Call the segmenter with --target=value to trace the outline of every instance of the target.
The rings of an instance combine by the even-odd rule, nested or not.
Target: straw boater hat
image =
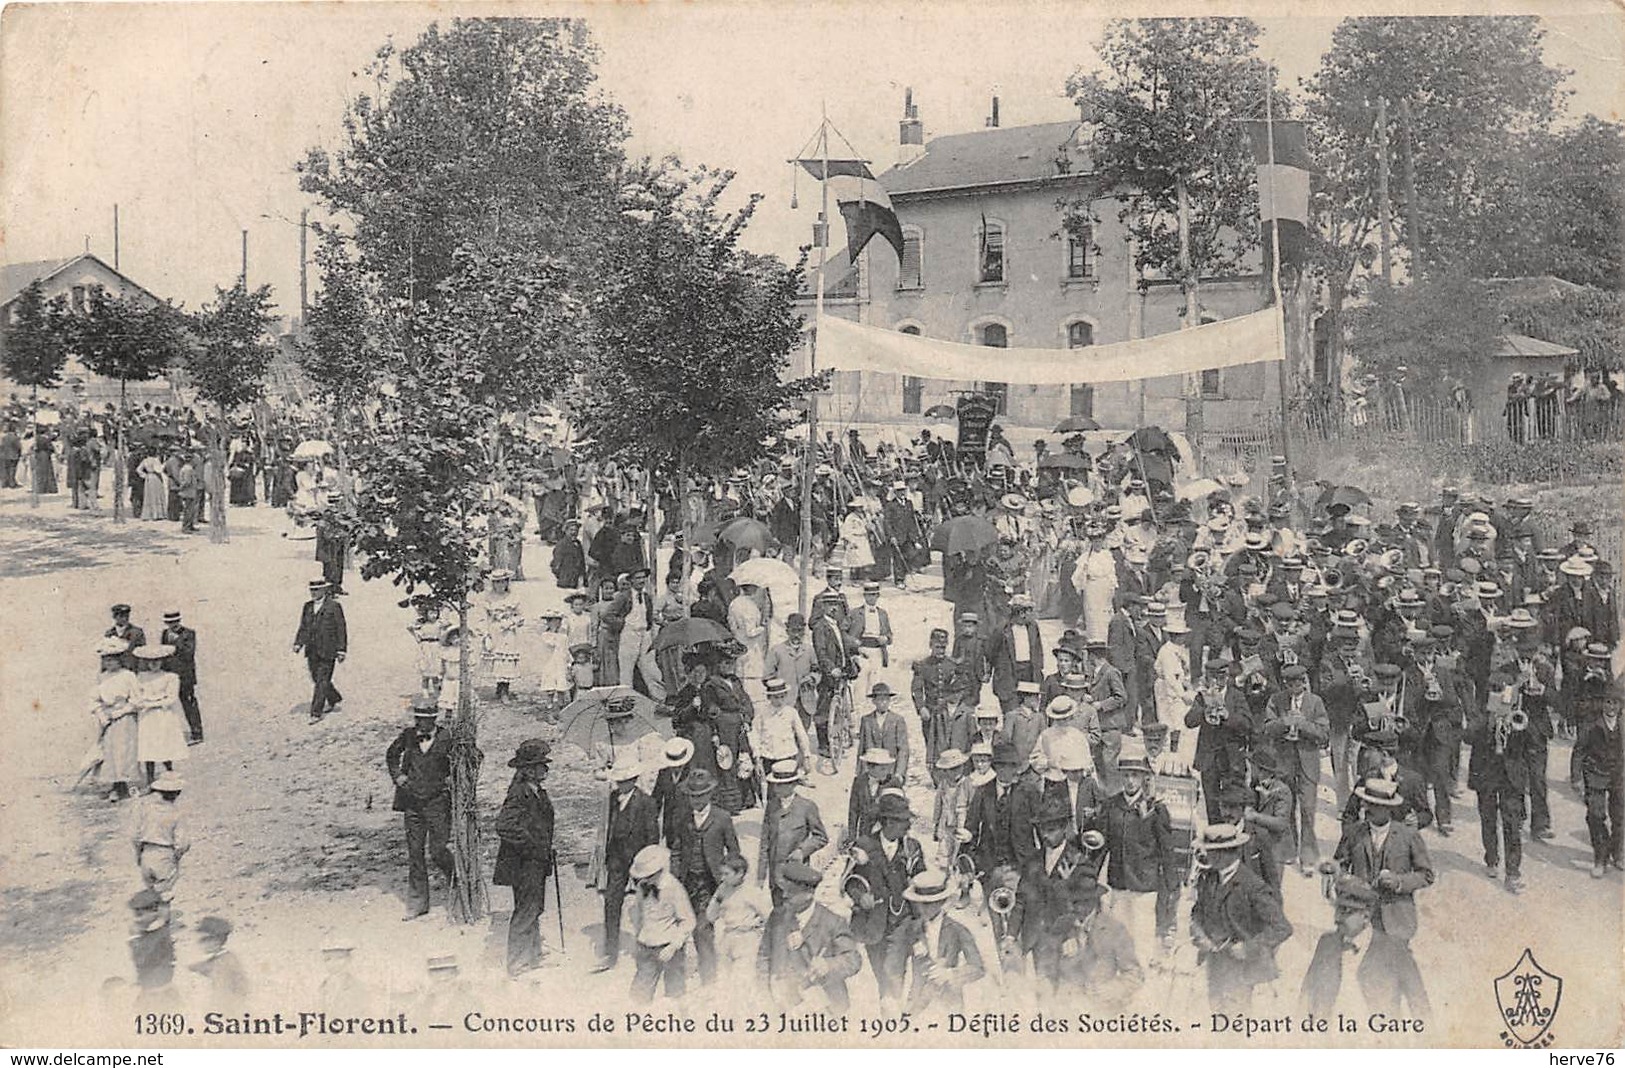
[[[1557,569],[1564,574],[1582,578],[1591,576],[1594,570],[1593,566],[1577,556],[1572,556],[1562,562]]]
[[[765,777],[765,783],[777,785],[790,785],[803,781],[804,775],[797,761],[793,759],[774,761]]]
[[[769,696],[780,696],[785,695],[788,691],[788,685],[783,679],[776,677],[765,679],[764,684],[765,693]]]
[[[682,737],[674,737],[666,742],[663,751],[662,758],[665,767],[676,768],[687,765],[694,753],[694,744],[689,740]]]
[[[1399,796],[1397,783],[1386,779],[1378,778],[1368,778],[1360,786],[1355,789],[1355,793],[1360,800],[1368,804],[1386,807],[1397,807],[1405,803],[1403,798]]]
[[[162,793],[180,793],[184,786],[184,782],[178,774],[171,770],[162,772],[151,784],[151,791]]]
[[[946,873],[938,870],[926,869],[913,876],[903,892],[903,897],[908,901],[925,903],[946,901],[950,894]]]
[[[1203,828],[1196,843],[1198,848],[1211,852],[1213,851],[1237,848],[1250,840],[1250,835],[1234,824],[1212,823]]]
[[[643,770],[641,762],[634,760],[626,760],[613,765],[609,770],[609,777],[612,782],[619,783],[630,781],[639,777]]]
[[[879,747],[871,747],[864,750],[860,755],[860,761],[864,763],[879,766],[886,766],[895,765],[897,758],[889,751]]]
[[[963,766],[968,762],[968,758],[964,752],[956,748],[951,748],[941,751],[934,767],[939,770],[950,770]]]
[[[1071,717],[1076,712],[1076,703],[1071,697],[1059,696],[1052,700],[1045,711],[1046,717],[1052,720],[1063,720]]]
[[[139,647],[134,650],[134,654],[138,659],[153,661],[162,660],[174,655],[175,651],[174,645],[148,645]]]
[[[129,643],[116,637],[108,636],[99,640],[95,647],[95,654],[102,657],[113,656],[121,656],[129,651]]]

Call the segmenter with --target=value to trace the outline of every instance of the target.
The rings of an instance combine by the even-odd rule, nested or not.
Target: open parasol
[[[997,531],[989,521],[979,516],[966,515],[952,518],[939,525],[932,535],[930,548],[950,555],[975,552],[994,544],[998,541]]]
[[[798,601],[800,585],[799,575],[796,570],[781,560],[769,557],[757,557],[743,562],[732,569],[728,577],[738,585],[755,585],[764,587],[770,591],[775,606],[794,606]],[[794,609],[780,609],[786,611]]]
[[[630,738],[640,738],[650,733],[657,733],[669,738],[669,731],[659,725],[654,716],[655,702],[628,686],[607,686],[588,689],[560,711],[562,727],[559,742],[577,746],[591,758],[596,742],[609,742],[609,730],[604,717],[609,701],[626,698],[633,700],[632,724],[628,729]]]
[[[1053,454],[1047,454],[1039,460],[1037,466],[1042,469],[1085,470],[1093,466],[1087,458],[1074,453],[1064,452]]]
[[[729,545],[735,550],[744,549],[765,553],[773,543],[773,539],[767,526],[760,521],[750,517],[738,517],[723,525],[717,535],[717,542]]]
[[[713,620],[701,617],[686,617],[662,625],[651,647],[656,653],[675,646],[686,649],[708,642],[726,642],[733,638],[729,630]]]
[[[302,442],[293,452],[291,458],[295,460],[307,460],[323,458],[331,454],[333,450],[332,446],[325,440],[313,439]]]
[[[1369,508],[1371,500],[1368,494],[1357,487],[1345,485],[1332,485],[1322,492],[1316,503],[1316,512],[1327,512],[1336,507],[1340,507],[1346,511],[1358,508]]]
[[[1177,498],[1181,500],[1190,501],[1205,497],[1212,493],[1224,490],[1224,485],[1213,478],[1202,478],[1194,481],[1181,488],[1177,492]]]

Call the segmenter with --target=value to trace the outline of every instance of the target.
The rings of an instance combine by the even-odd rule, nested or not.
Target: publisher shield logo
[[[1495,980],[1495,993],[1505,1029],[1500,1036],[1509,1045],[1516,1044],[1526,1048],[1550,1043],[1549,1030],[1558,1010],[1563,983],[1562,979],[1540,966],[1529,949],[1525,950],[1512,969]]]

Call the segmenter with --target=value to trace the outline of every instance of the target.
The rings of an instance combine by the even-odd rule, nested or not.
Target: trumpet
[[[1329,590],[1335,592],[1341,589],[1345,580],[1342,570],[1334,567],[1328,570],[1322,577],[1322,584]]]
[[[1437,702],[1443,699],[1443,692],[1434,665],[1430,662],[1419,662],[1419,667],[1425,683],[1425,700],[1432,702]]]
[[[1528,729],[1530,721],[1528,713],[1521,708],[1514,708],[1507,717],[1507,727],[1514,732],[1520,732]]]
[[[1393,728],[1396,733],[1402,734],[1408,731],[1410,726],[1410,720],[1402,712],[1395,714],[1392,718],[1392,724]]]
[[[1228,708],[1221,702],[1207,702],[1204,722],[1210,726],[1219,726],[1226,722],[1230,714]]]
[[[1193,852],[1193,861],[1195,868],[1199,871],[1204,871],[1211,870],[1212,865],[1209,853],[1205,848],[1198,847]]]
[[[998,886],[990,894],[988,900],[989,910],[994,916],[1007,917],[1013,911],[1016,900],[1016,891],[1008,886]]]
[[[1100,831],[1093,828],[1082,832],[1080,836],[1080,843],[1085,852],[1094,852],[1103,849],[1106,843],[1105,835]]]

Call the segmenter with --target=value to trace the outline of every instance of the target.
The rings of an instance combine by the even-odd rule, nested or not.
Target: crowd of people
[[[1621,869],[1621,688],[1612,668],[1620,637],[1614,573],[1581,520],[1563,545],[1542,545],[1526,498],[1500,501],[1447,486],[1434,503],[1379,505],[1354,487],[1296,486],[1280,457],[1256,474],[1193,479],[1172,439],[1151,427],[1097,452],[1076,438],[1023,464],[995,428],[985,455],[925,437],[908,447],[825,438],[811,467],[813,553],[823,586],[795,611],[803,469],[795,456],[647,497],[641,473],[564,459],[516,500],[513,526],[493,530],[488,583],[469,618],[478,678],[462,678],[461,633],[427,609],[408,624],[420,694],[385,760],[408,843],[408,919],[430,911],[432,867],[449,889],[453,712],[463,685],[481,685],[537,725],[509,762],[515,776],[492,826],[499,843],[493,882],[513,889],[507,965],[514,976],[559,961],[540,934],[549,878],[558,886],[555,815],[545,784],[560,743],[548,725],[586,701],[603,717],[605,740],[585,754],[605,791],[587,881],[604,903],[598,970],[617,968],[628,928],[635,1000],[728,978],[757,979],[774,1003],[846,1006],[857,982],[894,1008],[956,1007],[975,984],[1119,1010],[1144,1003],[1148,969],[1203,976],[1213,1011],[1243,1011],[1261,986],[1280,996],[1276,951],[1295,931],[1281,890],[1290,872],[1318,879],[1336,919],[1297,986],[1302,1003],[1320,1013],[1356,994],[1372,1009],[1427,1017],[1431,1005],[1410,945],[1418,926],[1415,898],[1437,880],[1427,838],[1454,835],[1464,786],[1475,795],[1485,872],[1515,895],[1526,888],[1525,843],[1553,838],[1549,750],[1568,747],[1568,783],[1583,797],[1596,879]],[[313,678],[312,719],[339,703],[332,672],[343,656],[341,496],[313,514],[336,525],[296,639]],[[886,590],[923,591],[939,553],[948,624],[922,635],[892,629]],[[564,607],[527,615],[514,595],[531,509]],[[818,784],[850,777],[845,811],[820,811]],[[1336,841],[1320,841],[1323,778],[1332,784]],[[734,819],[755,808],[762,824],[753,847]],[[123,663],[109,652],[103,680],[112,694]],[[671,549],[651,560],[649,531]]]

